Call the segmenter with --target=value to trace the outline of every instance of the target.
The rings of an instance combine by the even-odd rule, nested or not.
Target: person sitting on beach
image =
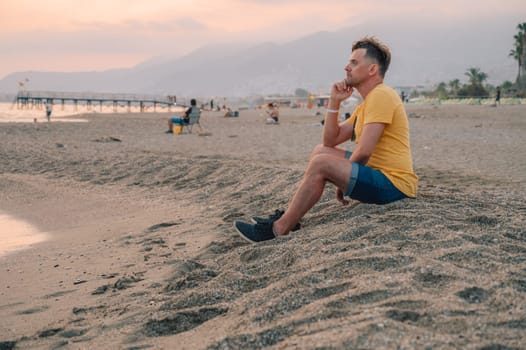
[[[188,108],[184,113],[183,117],[181,118],[174,117],[169,119],[168,122],[169,129],[165,132],[168,133],[172,133],[173,128],[173,124],[175,124],[184,125],[189,123],[189,116],[193,108],[199,108],[195,106],[197,105],[197,104],[195,99],[191,99],[191,107]]]
[[[269,103],[268,107],[271,110],[266,112],[269,114],[269,118],[267,118],[266,123],[269,124],[278,124],[279,122],[279,112],[277,104]]]
[[[346,78],[332,85],[328,106],[326,113],[322,139],[323,143],[314,148],[303,178],[286,211],[276,210],[275,214],[268,217],[252,217],[253,224],[240,221],[234,221],[234,228],[245,239],[251,242],[259,242],[273,239],[287,234],[300,228],[299,220],[318,202],[328,181],[336,186],[336,199],[344,205],[350,204],[346,197],[365,203],[385,204],[406,198],[415,198],[417,192],[418,178],[413,170],[409,138],[409,124],[404,105],[395,90],[383,84],[384,76],[389,66],[391,57],[389,48],[373,37],[364,37],[353,44],[349,63],[345,66]],[[355,110],[350,118],[338,125],[338,116],[341,103],[353,93],[355,88],[365,100]],[[352,153],[337,146],[348,140],[355,141],[357,145]]]

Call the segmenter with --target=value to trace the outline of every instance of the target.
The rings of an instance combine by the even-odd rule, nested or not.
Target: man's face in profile
[[[347,73],[345,81],[348,86],[354,87],[358,86],[369,77],[369,69],[372,63],[370,59],[366,57],[366,49],[360,48],[352,51],[349,61],[345,68],[345,70]]]

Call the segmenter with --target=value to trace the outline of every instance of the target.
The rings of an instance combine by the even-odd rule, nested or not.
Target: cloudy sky
[[[89,71],[131,67],[149,58],[161,55],[180,55],[207,44],[272,41],[278,43],[295,39],[320,30],[332,31],[370,20],[395,17],[410,20],[416,18],[447,25],[448,21],[469,20],[480,20],[480,25],[495,16],[510,18],[510,27],[526,20],[526,1],[522,0],[88,0],[0,0],[0,79],[9,73],[30,70],[57,71]]]

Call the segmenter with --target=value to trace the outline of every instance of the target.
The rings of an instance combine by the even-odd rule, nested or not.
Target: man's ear
[[[371,64],[369,67],[369,75],[373,76],[374,75],[378,72],[379,68],[379,65],[377,64]]]

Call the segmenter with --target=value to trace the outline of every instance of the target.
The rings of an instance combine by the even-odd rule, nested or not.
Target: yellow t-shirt
[[[418,178],[414,172],[413,167],[410,147],[408,119],[402,102],[395,90],[383,84],[379,84],[368,94],[363,102],[354,111],[348,122],[353,123],[357,117],[355,128],[356,142],[358,144],[365,124],[374,123],[384,123],[385,127],[382,135],[376,145],[366,165],[374,169],[380,170],[392,183],[396,188],[409,197],[415,197],[417,192]]]

